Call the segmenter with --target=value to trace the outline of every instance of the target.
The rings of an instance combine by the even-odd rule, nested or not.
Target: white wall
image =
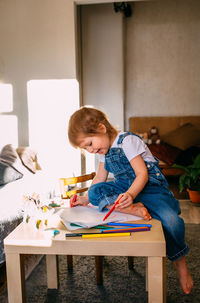
[[[127,47],[126,66],[127,72],[126,77],[127,81],[126,86],[126,120],[128,129],[128,118],[131,116],[154,116],[199,115],[200,113],[200,42],[200,0],[180,0],[170,1],[166,1],[135,2],[133,6],[133,16],[127,19],[127,35],[126,39]]]
[[[31,80],[44,79],[61,79],[76,78],[75,37],[75,23],[74,4],[72,0],[0,0],[0,82],[12,84],[13,90],[13,102],[14,108],[10,115],[16,115],[18,122],[18,141],[19,145],[28,145],[29,141],[28,134],[28,119],[27,96],[27,82]]]
[[[126,123],[129,116],[158,115],[188,115],[200,114],[199,100],[200,94],[199,84],[200,74],[200,4],[199,0],[168,0],[164,1],[136,1],[133,6],[133,17],[126,19],[126,63],[126,100],[123,100],[123,57],[122,15],[110,11],[111,4],[104,4],[88,5],[83,7],[83,22],[82,27],[83,35],[88,33],[84,39],[90,38],[83,47],[83,56],[86,60],[83,64],[84,82],[84,102],[93,104],[106,110],[113,123],[123,127],[123,101],[126,106]],[[27,82],[31,80],[44,79],[58,79],[77,78],[76,68],[75,17],[73,0],[0,0],[0,81],[12,85],[14,108],[9,114],[17,116],[19,145],[28,145]],[[79,4],[85,4],[87,0],[79,0]]]
[[[83,104],[92,105],[105,112],[113,125],[120,129],[124,129],[124,91],[123,54],[123,21],[122,14],[114,12],[113,4],[99,4],[95,5],[85,5],[81,7],[81,11],[82,57],[82,77],[83,99]]]
[[[75,32],[75,9],[73,0],[0,0],[0,82],[8,84],[12,87],[13,95],[13,109],[8,113],[4,112],[0,117],[0,126],[4,123],[4,127],[0,131],[0,142],[13,143],[21,146],[28,145],[37,150],[39,161],[43,169],[52,174],[55,178],[76,175],[80,174],[80,152],[76,151],[72,148],[67,140],[67,122],[73,111],[79,108],[79,86],[76,80],[77,76]],[[1,111],[1,103],[5,102],[0,90],[0,113]],[[15,133],[15,137],[10,135]]]
[[[123,19],[121,14],[112,12],[112,4],[100,4],[84,5],[82,9],[82,16],[83,66],[83,103],[92,104],[106,111],[111,118],[111,122],[116,125],[120,115],[120,128],[123,129],[123,113],[125,117],[125,129],[129,129],[128,118],[132,116],[200,115],[200,90],[199,86],[200,74],[200,4],[199,0],[168,0],[164,1],[140,1],[130,2],[134,14],[129,18]],[[125,58],[125,75],[123,68],[123,49]],[[123,92],[123,83],[125,79],[125,89]],[[120,80],[120,73],[124,75]],[[125,30],[123,32],[123,21]]]

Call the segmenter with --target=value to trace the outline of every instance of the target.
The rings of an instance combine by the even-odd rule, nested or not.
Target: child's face
[[[105,125],[100,123],[97,130],[98,130],[98,134],[93,135],[91,136],[83,134],[80,134],[78,138],[79,146],[81,148],[86,150],[90,153],[106,154],[110,148],[114,140],[114,138],[111,139],[108,135]]]
[[[109,136],[106,134],[96,134],[98,135],[90,136],[80,136],[79,139],[79,147],[86,150],[90,153],[94,153],[103,154],[105,155],[108,151],[111,145]]]

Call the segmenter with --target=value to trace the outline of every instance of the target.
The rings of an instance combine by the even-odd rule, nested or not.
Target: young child
[[[153,157],[146,144],[136,134],[128,132],[118,132],[109,122],[105,114],[98,110],[93,108],[82,107],[71,116],[68,129],[68,135],[70,142],[74,147],[78,147],[84,149],[90,153],[96,153],[100,155],[100,163],[95,177],[86,195],[84,196],[78,196],[74,205],[86,205],[89,203],[98,206],[100,212],[105,208],[110,208],[113,203],[123,195],[119,203],[116,207],[117,211],[140,216],[149,221],[152,217],[161,221],[165,235],[167,255],[169,259],[173,262],[178,273],[181,286],[185,293],[189,294],[193,286],[193,281],[187,268],[185,255],[189,252],[189,248],[185,243],[184,235],[185,231],[184,221],[179,217],[180,211],[180,207],[178,202],[169,190],[167,182],[159,167],[157,159]],[[109,171],[114,174],[114,181],[106,182]]]

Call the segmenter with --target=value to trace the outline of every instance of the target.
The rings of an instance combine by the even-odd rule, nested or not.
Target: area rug
[[[148,302],[148,294],[145,289],[145,266],[146,258],[134,257],[134,270],[128,270],[128,262],[126,257],[104,257],[104,282],[102,286],[97,286],[96,282],[94,257],[78,256],[73,256],[74,267],[72,271],[68,271],[66,256],[59,256],[59,290],[47,290],[45,266],[45,259],[44,257],[26,281],[27,303],[79,303],[144,303]],[[194,287],[190,295],[185,295],[180,288],[176,273],[171,262],[167,260],[167,303],[200,303],[200,260],[199,256],[200,250],[200,226],[197,224],[186,224],[186,242],[190,248],[190,252],[187,258],[188,266],[194,280]],[[0,296],[0,302],[4,303],[8,302],[6,289]]]

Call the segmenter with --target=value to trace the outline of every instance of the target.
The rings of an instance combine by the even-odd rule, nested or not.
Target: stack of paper
[[[103,219],[108,211],[100,212],[99,212],[97,207],[89,206],[75,206],[77,207],[69,208],[64,208],[59,210],[58,214],[60,217],[63,223],[67,228],[69,230],[73,230],[81,227],[71,226],[74,224],[78,225],[84,228],[90,228],[99,225],[105,224],[109,222],[116,222],[133,221],[143,219],[140,217],[136,216],[122,213],[115,211],[114,210],[104,222]]]

